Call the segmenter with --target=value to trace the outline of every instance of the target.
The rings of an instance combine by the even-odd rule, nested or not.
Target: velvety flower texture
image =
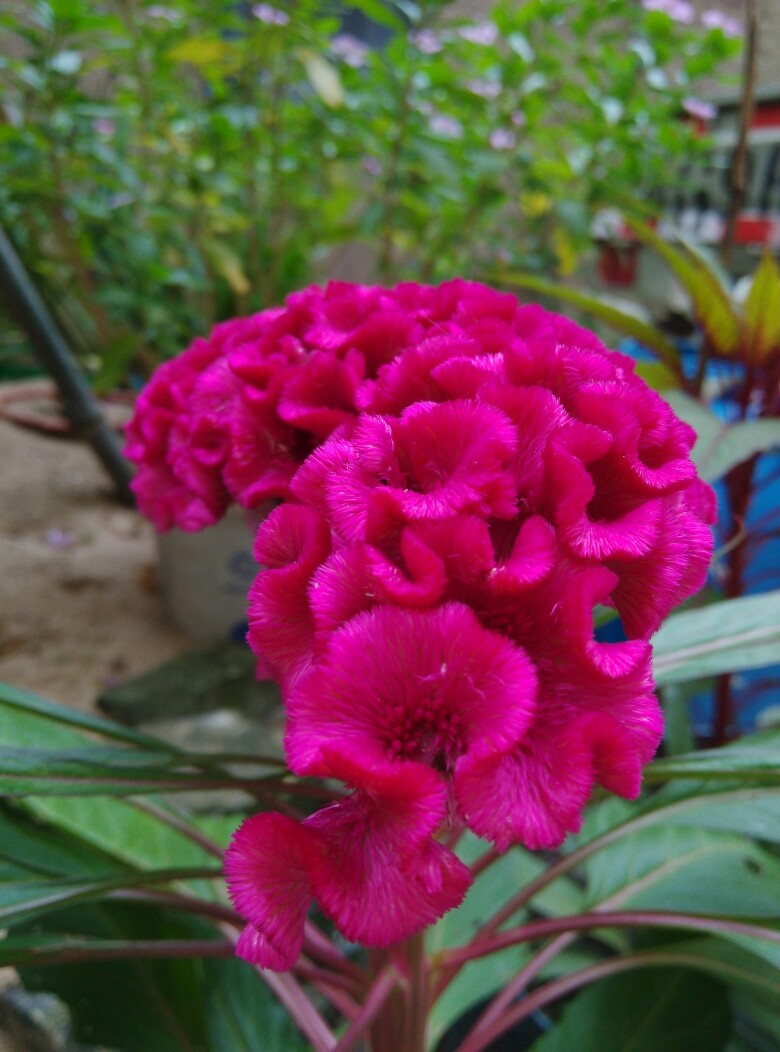
[[[404,348],[418,344],[428,333],[444,331],[469,301],[480,298],[479,286],[458,279],[437,288],[408,284],[391,289],[334,282],[323,288],[313,286],[288,297],[285,306],[224,322],[174,359],[159,367],[139,397],[136,411],[127,431],[126,454],[138,467],[132,485],[139,507],[160,532],[174,526],[193,532],[217,522],[233,502],[251,509],[270,499],[289,497],[289,480],[310,451],[333,432],[348,430],[359,410],[357,391]]]
[[[238,952],[266,968],[289,968],[301,951],[305,915],[313,898],[347,938],[372,946],[386,945],[421,929],[461,901],[471,878],[441,835],[465,826],[503,851],[514,844],[551,849],[580,826],[582,811],[595,783],[630,799],[639,792],[641,769],[657,749],[663,725],[653,687],[649,638],[673,606],[702,586],[711,554],[712,493],[697,477],[689,455],[695,435],[633,372],[633,364],[566,319],[479,286],[453,284],[436,291],[406,287],[395,303],[439,302],[439,324],[416,327],[404,350],[386,360],[355,390],[360,416],[315,448],[290,481],[291,500],[274,511],[257,533],[256,556],[263,567],[250,596],[250,643],[269,672],[280,680],[287,712],[286,753],[293,773],[343,781],[346,795],[301,823],[279,814],[259,814],[240,827],[227,854],[226,873],[235,904],[249,921]],[[619,613],[627,640],[608,644],[594,638],[594,609],[600,605]],[[378,344],[401,324],[397,315],[364,320]],[[341,345],[342,354],[357,349],[356,329]]]

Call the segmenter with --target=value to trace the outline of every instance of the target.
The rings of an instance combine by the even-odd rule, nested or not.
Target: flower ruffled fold
[[[470,870],[451,852],[431,837],[446,815],[446,790],[432,771],[415,764],[402,765],[401,771],[381,765],[374,771],[332,759],[333,770],[354,787],[351,793],[300,823],[274,812],[253,816],[238,829],[226,853],[225,872],[231,897],[237,909],[249,922],[236,948],[239,955],[262,967],[281,970],[291,967],[302,952],[306,915],[313,899],[349,940],[379,947],[404,939],[434,921],[461,902],[471,882]]]

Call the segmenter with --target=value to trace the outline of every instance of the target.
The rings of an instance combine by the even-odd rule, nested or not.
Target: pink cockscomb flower
[[[268,500],[288,497],[290,479],[311,450],[333,432],[346,429],[359,411],[359,398],[366,382],[375,380],[378,370],[430,334],[446,332],[456,313],[478,296],[473,283],[454,281],[437,288],[406,284],[393,289],[332,282],[323,289],[315,286],[289,296],[284,307],[225,322],[158,369],[138,399],[137,410],[127,430],[126,455],[138,466],[133,485],[140,509],[161,532],[174,526],[194,532],[218,521],[232,503],[252,509]]]
[[[466,827],[502,851],[519,842],[532,849],[553,848],[580,826],[584,807],[595,785],[631,799],[639,792],[642,768],[657,750],[663,725],[652,679],[650,637],[672,608],[703,585],[712,551],[713,494],[698,478],[689,456],[695,435],[634,373],[632,360],[606,349],[596,336],[564,318],[474,283],[454,282],[436,289],[413,285],[353,295],[343,286],[324,314],[323,332],[342,358],[358,351],[367,367],[354,387],[355,417],[337,426],[305,460],[289,483],[289,498],[259,529],[255,554],[264,566],[250,594],[250,643],[265,668],[280,681],[287,714],[286,753],[294,774],[344,782],[345,795],[299,824],[288,816],[262,814],[242,825],[227,853],[227,879],[236,906],[249,922],[238,953],[265,968],[289,968],[300,952],[305,915],[313,898],[348,939],[381,947],[418,931],[461,902],[470,878],[441,836]],[[596,608],[620,617],[625,639],[604,643],[593,632]]]

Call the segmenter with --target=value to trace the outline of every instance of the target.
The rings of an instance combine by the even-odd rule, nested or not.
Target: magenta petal
[[[590,383],[580,390],[576,400],[577,410],[582,419],[610,432],[615,440],[613,456],[609,457],[609,484],[638,487],[649,493],[666,492],[688,484],[697,473],[688,455],[695,436],[691,428],[681,422],[659,396],[638,380],[632,385],[614,381],[607,383]]]
[[[459,771],[456,780],[456,796],[459,813],[472,831],[493,841],[502,852],[514,843],[521,843],[533,850],[553,848],[559,845],[567,834],[580,828],[583,809],[592,790],[594,779],[592,744],[580,725],[574,722],[553,727],[535,726],[520,749],[501,757],[488,757]],[[586,714],[581,720],[587,724],[591,718]]]
[[[401,606],[431,606],[442,597],[446,584],[446,575],[443,561],[408,528],[401,533],[400,550],[400,566],[374,548],[366,546],[367,563],[370,569],[372,590],[379,602],[391,602]]]
[[[484,580],[494,569],[495,555],[489,527],[484,520],[474,515],[462,514],[445,519],[425,520],[416,523],[409,529],[431,550],[439,557],[445,567],[452,593],[451,597],[457,598],[460,584],[475,584]]]
[[[353,353],[343,361],[320,352],[312,355],[291,374],[284,387],[278,403],[279,417],[287,423],[310,432],[320,440],[326,437],[347,418],[356,414],[355,397],[358,384],[362,377],[362,360]]]
[[[330,537],[324,520],[314,509],[295,505],[280,505],[268,518],[258,531],[255,547],[255,558],[267,567],[259,573],[249,592],[249,629],[247,638],[252,649],[264,665],[283,681],[298,673],[310,660],[315,628],[308,592],[312,576],[329,553]]]
[[[281,971],[292,967],[302,950],[305,919],[312,897],[308,873],[313,859],[321,850],[315,834],[291,819],[277,813],[262,813],[247,819],[234,834],[225,856],[225,875],[231,898],[237,911],[250,922],[236,948],[239,955],[262,967]]]
[[[185,531],[196,532],[217,522],[227,508],[227,494],[219,501],[209,503],[194,493],[174,477],[167,465],[162,464],[153,466],[141,465],[131,485],[141,511],[151,521],[158,532],[164,532],[174,526]]]
[[[570,422],[570,417],[557,397],[544,387],[527,387],[517,388],[504,384],[494,383],[484,385],[479,393],[480,400],[501,410],[513,423],[516,436],[516,445],[512,468],[513,475],[518,492],[522,497],[524,510],[537,511],[543,489],[545,462],[545,449],[552,435]]]
[[[503,377],[503,354],[481,354],[476,357],[452,357],[438,365],[432,371],[432,376],[440,389],[453,399],[468,399],[477,397],[480,391],[486,384]]]
[[[309,589],[309,602],[313,613],[317,639],[326,643],[333,632],[357,615],[372,608],[376,601],[373,576],[368,563],[368,546],[360,543],[345,546],[332,553],[313,576]]]
[[[461,511],[475,511],[482,515],[513,516],[516,512],[514,483],[508,468],[515,446],[515,432],[509,420],[498,409],[475,402],[455,401],[442,404],[418,403],[406,410],[400,422],[394,429],[396,457],[405,477],[403,492],[396,492],[395,500],[410,522],[425,518],[444,518]]]
[[[556,552],[555,534],[552,526],[538,515],[524,522],[520,529],[509,557],[496,571],[491,581],[491,587],[495,593],[524,587],[541,581],[550,571],[554,563]]]
[[[521,738],[532,717],[536,684],[534,670],[523,651],[507,640],[481,626],[469,608],[453,603],[429,611],[380,606],[357,616],[332,635],[321,659],[289,694],[286,745],[289,764],[299,774],[331,776],[333,756],[352,757],[371,770],[378,763],[404,758],[446,770],[464,751],[478,755],[508,750]]]
[[[315,830],[326,846],[322,861],[312,869],[311,877],[317,901],[348,939],[370,946],[385,946],[409,937],[459,904],[472,880],[469,871],[451,852],[429,837],[444,819],[446,804],[445,786],[435,773],[415,764],[385,765],[367,775],[361,770],[354,773],[365,786],[348,798],[322,810],[306,820],[305,827]],[[336,765],[343,775],[349,775],[348,767]]]
[[[456,356],[461,359],[476,354],[480,348],[472,341],[456,336],[439,336],[425,340],[416,346],[407,349],[394,360],[380,369],[375,383],[365,387],[361,394],[361,408],[367,412],[399,415],[407,406],[420,401],[442,401],[446,393],[436,380],[436,368]]]
[[[327,487],[334,473],[349,472],[354,469],[354,459],[353,448],[350,442],[340,435],[334,435],[311,453],[298,469],[290,484],[291,493],[303,503],[319,509],[323,512],[327,510]]]
[[[459,812],[473,831],[494,841],[499,851],[518,842],[533,850],[554,848],[559,845],[568,833],[577,832],[581,825],[583,809],[597,780],[614,792],[632,798],[638,794],[643,758],[629,733],[610,717],[602,713],[586,712],[577,715],[571,713],[568,719],[536,723],[519,748],[512,753],[501,757],[488,757],[459,771],[456,781],[456,794]]]
[[[548,475],[548,499],[553,509],[553,518],[562,536],[572,551],[583,558],[594,559],[639,557],[650,550],[658,535],[662,510],[662,501],[633,499],[627,494],[603,486],[597,491],[593,478],[586,465],[607,453],[611,445],[609,436],[588,425],[577,425],[559,433],[549,442],[547,459]]]
[[[711,529],[688,512],[683,495],[673,494],[664,504],[658,539],[647,554],[635,560],[616,562],[611,565],[620,579],[612,598],[621,618],[626,634],[631,638],[648,638],[655,632],[672,609],[704,584],[712,556],[713,540]]]
[[[260,525],[255,539],[254,554],[256,560],[268,569],[276,570],[296,566],[311,572],[321,563],[330,550],[330,535],[322,516],[314,509],[302,506],[283,504],[274,509]]]

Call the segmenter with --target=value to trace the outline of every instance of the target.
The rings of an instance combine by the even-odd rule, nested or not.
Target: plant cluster
[[[307,0],[282,7],[187,0],[165,5],[137,0],[39,0],[5,6],[0,19],[5,34],[0,61],[0,217],[34,274],[43,281],[71,338],[102,386],[118,382],[132,369],[145,371],[221,320],[271,305],[330,269],[333,248],[356,241],[370,244],[362,263],[384,281],[478,275],[494,260],[570,268],[587,238],[592,201],[666,181],[676,159],[694,152],[693,128],[677,118],[699,78],[713,75],[740,45],[721,25],[681,20],[663,9],[645,9],[630,0],[535,0],[499,3],[481,22],[457,17],[448,3],[355,2],[371,45],[351,34],[332,3]]]
[[[707,753],[678,754],[669,735],[665,757],[644,767],[649,790],[638,796],[640,773],[662,731],[652,680],[668,689],[710,675],[769,664],[778,649],[777,592],[668,616],[671,607],[702,583],[711,547],[712,496],[690,464],[693,433],[634,373],[634,364],[567,319],[461,279],[436,288],[408,283],[395,289],[340,284],[295,295],[287,306],[229,326],[245,361],[256,332],[262,392],[287,391],[286,404],[329,424],[288,456],[302,460],[256,540],[262,570],[250,595],[250,639],[264,669],[279,679],[287,711],[286,757],[195,754],[2,688],[12,736],[0,772],[8,837],[2,960],[17,964],[26,980],[60,990],[89,960],[117,956],[158,991],[162,1029],[136,1023],[127,1050],[174,1047],[252,1049],[260,1032],[269,1048],[351,1049],[479,1052],[517,1025],[536,1027],[535,1052],[617,1049],[652,1028],[649,1048],[694,1046],[719,1052],[763,1052],[779,1039],[777,735],[773,732]],[[331,363],[322,384],[291,385],[323,351],[329,363],[377,352],[339,422],[327,415],[342,405]],[[224,851],[236,816],[206,816],[175,805],[171,793],[227,788],[247,793],[246,819]],[[593,628],[617,611],[628,639],[609,643]],[[269,332],[309,350],[296,359],[270,353]],[[36,879],[20,846],[30,842],[49,870]],[[207,985],[196,1012],[175,991]],[[124,832],[139,825],[145,855],[140,862]],[[222,861],[235,907],[231,907],[211,857]],[[152,399],[138,413],[155,419],[161,406]],[[188,416],[187,397],[165,408]],[[162,391],[177,390],[170,362]],[[109,1024],[97,1020],[99,1035],[116,1040]]]

